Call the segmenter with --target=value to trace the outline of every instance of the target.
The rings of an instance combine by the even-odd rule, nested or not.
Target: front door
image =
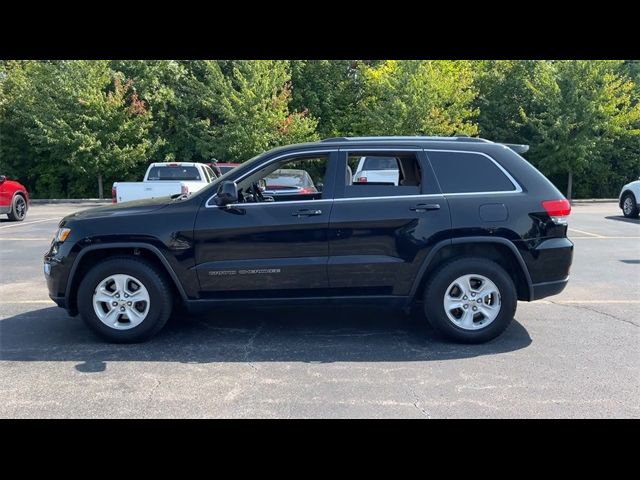
[[[239,202],[221,208],[212,203],[203,206],[197,216],[194,233],[196,244],[196,267],[201,289],[201,298],[237,298],[302,297],[318,295],[328,287],[328,226],[332,205],[332,184],[337,153],[324,152],[292,155],[268,163],[265,168],[238,180]],[[255,195],[257,187],[264,193]]]
[[[399,148],[341,151],[336,179],[336,197],[330,220],[329,247],[330,254],[328,270],[330,288],[342,295],[408,295],[422,263],[433,246],[445,238],[451,226],[447,201],[440,192],[434,174],[421,148]],[[397,185],[392,181],[359,181],[357,175],[351,176],[362,158],[374,159],[378,156],[385,159],[395,158]]]

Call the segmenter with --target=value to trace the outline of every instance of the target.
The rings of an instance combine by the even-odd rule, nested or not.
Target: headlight
[[[60,243],[64,242],[71,232],[71,229],[67,228],[59,228],[56,234],[54,239],[55,241]]]

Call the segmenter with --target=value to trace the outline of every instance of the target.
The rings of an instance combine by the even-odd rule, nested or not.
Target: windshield
[[[154,166],[149,172],[147,180],[150,181],[197,181],[202,180],[198,170],[195,166]]]
[[[279,169],[264,178],[267,188],[282,187],[296,187],[309,186],[310,183],[307,178],[305,170],[295,170]]]

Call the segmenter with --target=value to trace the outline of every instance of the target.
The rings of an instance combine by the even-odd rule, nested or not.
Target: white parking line
[[[571,231],[574,231],[583,234],[588,235],[594,237],[602,237],[601,235],[588,232],[569,227],[570,232]]]
[[[591,239],[595,240],[597,239],[599,240],[614,239],[618,240],[623,239],[632,239],[636,240],[640,238],[639,236],[609,236],[587,237],[575,237],[573,236],[568,238],[571,240],[578,239]]]
[[[50,240],[50,238],[42,237],[33,237],[29,238],[21,237],[23,238],[15,237],[0,237],[0,241],[43,241]]]
[[[51,300],[26,300],[22,301],[0,301],[0,304],[51,304],[55,303]]]
[[[59,221],[59,218],[55,217],[57,218],[44,219],[27,222],[22,222],[4,226],[0,226],[0,229],[14,228],[17,227],[30,225],[38,223],[55,221]]]
[[[542,300],[538,300],[530,303],[535,304],[546,304],[544,305],[553,304],[640,304],[640,300],[562,300],[554,301]]]

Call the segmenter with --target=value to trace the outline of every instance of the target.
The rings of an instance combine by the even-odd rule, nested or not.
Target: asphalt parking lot
[[[626,220],[614,203],[575,204],[570,221],[570,237],[576,245],[571,282],[561,295],[533,303],[519,302],[516,320],[502,336],[485,345],[465,346],[446,343],[438,339],[428,326],[391,310],[350,307],[337,310],[319,306],[278,309],[223,309],[203,316],[173,321],[150,343],[135,345],[109,345],[93,337],[78,317],[72,318],[48,300],[41,260],[62,215],[94,205],[33,205],[23,223],[0,222],[0,417],[119,417],[368,417],[438,418],[463,417],[640,417],[640,220]]]

